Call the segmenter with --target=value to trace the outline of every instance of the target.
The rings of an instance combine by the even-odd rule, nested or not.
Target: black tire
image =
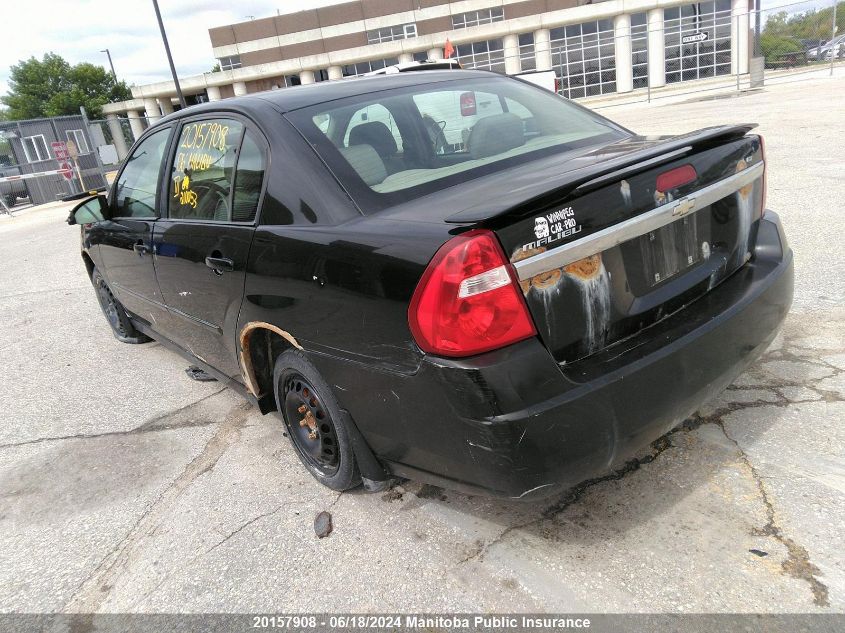
[[[119,341],[129,344],[139,344],[148,342],[152,340],[134,327],[122,304],[115,298],[98,269],[94,267],[92,271],[91,278],[99,304],[111,328],[114,335]]]
[[[17,195],[15,194],[7,194],[4,196],[6,204],[9,208],[14,207],[17,203]]]
[[[277,407],[286,427],[288,437],[303,464],[320,483],[334,490],[342,491],[359,486],[362,482],[360,473],[353,452],[345,416],[329,386],[316,369],[299,350],[291,349],[281,354],[276,360],[274,370],[274,388]]]

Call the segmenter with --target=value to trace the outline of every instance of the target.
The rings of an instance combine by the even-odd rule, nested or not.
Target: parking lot
[[[844,77],[801,80],[741,96],[671,104],[638,104],[605,109],[600,112],[641,133],[669,135],[720,123],[760,122],[768,157],[768,206],[780,213],[796,257],[796,296],[785,327],[765,356],[714,402],[621,471],[582,484],[560,498],[538,505],[499,502],[407,482],[384,494],[334,493],[318,485],[299,463],[275,415],[262,416],[228,388],[189,380],[184,360],[155,343],[135,347],[117,343],[104,320],[79,257],[78,228],[65,225],[66,209],[34,210],[0,222],[0,235],[6,254],[0,276],[0,365],[4,371],[0,432],[0,610],[36,612],[372,611],[845,612],[845,251],[845,234]],[[313,517],[324,509],[333,515],[334,532],[323,540],[314,536]]]

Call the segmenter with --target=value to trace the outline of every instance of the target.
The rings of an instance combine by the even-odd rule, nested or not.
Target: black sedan
[[[297,455],[318,481],[338,491],[361,485],[376,491],[400,476],[467,491],[524,499],[543,497],[614,466],[673,428],[735,379],[770,344],[792,301],[792,256],[775,213],[765,210],[765,148],[751,125],[715,127],[676,137],[643,137],[527,82],[478,71],[428,71],[321,83],[195,106],[162,119],[137,140],[108,195],[82,201],[68,220],[82,226],[82,257],[115,336],[128,344],[158,339],[249,398],[263,412],[278,411]]]

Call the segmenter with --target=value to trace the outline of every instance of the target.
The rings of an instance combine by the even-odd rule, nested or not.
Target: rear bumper
[[[383,459],[394,474],[462,490],[523,499],[545,497],[604,471],[634,454],[676,426],[733,381],[771,343],[791,304],[793,291],[793,259],[776,215],[768,211],[761,222],[754,257],[741,269],[708,294],[644,332],[577,363],[561,368],[536,338],[474,358],[457,361],[427,358],[416,375],[403,377],[376,372],[367,399],[349,395],[345,387],[339,394],[377,455]],[[351,385],[361,384],[362,376],[347,378]]]

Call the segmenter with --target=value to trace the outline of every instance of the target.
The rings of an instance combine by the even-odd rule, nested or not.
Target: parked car
[[[397,74],[316,84],[202,104],[168,116],[146,131],[131,150],[107,197],[89,198],[76,207],[68,221],[81,225],[81,254],[108,322],[118,340],[136,344],[154,337],[247,397],[263,412],[278,411],[293,448],[315,479],[338,491],[360,484],[374,491],[398,476],[472,492],[524,499],[542,497],[613,467],[669,431],[734,380],[772,341],[792,301],[792,256],[776,214],[765,210],[764,144],[751,125],[723,125],[679,136],[641,136],[544,89],[493,73],[454,70]]]
[[[534,70],[518,73],[514,76],[528,82],[549,90],[551,92],[558,92],[560,88],[560,81],[557,77],[555,70]]]
[[[810,49],[807,53],[807,58],[814,60],[823,60],[830,61],[835,54],[837,59],[845,58],[845,33],[817,47]]]
[[[422,61],[414,61],[395,64],[365,73],[363,76],[369,76],[391,74],[395,74],[403,72],[425,71],[436,70],[457,70],[462,68],[460,62],[456,59],[427,59]]]

